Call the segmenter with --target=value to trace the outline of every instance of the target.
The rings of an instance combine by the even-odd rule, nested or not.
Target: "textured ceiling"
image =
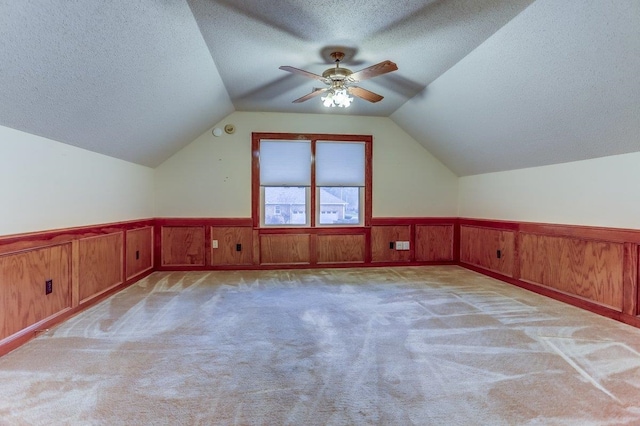
[[[0,2],[0,124],[148,166],[156,166],[234,110],[389,116],[459,176],[590,158],[640,150],[640,1],[604,0],[354,0],[346,3],[335,0],[265,2],[256,0],[146,0],[112,1],[21,0]],[[348,54],[344,65],[355,71],[388,59],[398,64],[398,71],[358,84],[386,97],[376,105],[357,99],[349,109],[325,109],[317,98],[298,105],[290,102],[310,92],[319,82],[278,70],[279,65],[288,65],[320,74],[331,65],[328,54],[338,45]]]
[[[186,2],[147,0],[125,1],[8,0],[0,2],[0,125],[6,126],[144,165],[155,166],[197,137],[215,122],[233,111],[233,106]]]
[[[391,2],[387,0],[355,0],[348,2],[332,0],[266,2],[253,0],[189,0],[189,4],[236,109],[242,111],[266,111],[388,116],[483,42],[533,1],[531,0],[449,0],[442,1],[408,0]],[[293,100],[307,94],[323,83],[277,69],[283,64],[320,74],[333,65],[330,55],[333,46],[343,47],[347,55],[343,65],[355,71],[388,59],[398,64],[399,71],[362,82],[359,86],[383,95],[385,99],[377,104],[356,100],[349,109],[326,109],[318,98],[301,104],[292,104]]]
[[[392,115],[392,119],[412,135],[459,176],[545,165],[640,151],[640,1],[572,0],[538,0],[428,87],[424,94],[413,98]]]

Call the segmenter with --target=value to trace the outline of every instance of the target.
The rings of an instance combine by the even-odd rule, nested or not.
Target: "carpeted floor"
[[[589,313],[454,266],[283,271],[186,273],[156,273],[79,315],[0,359],[0,424],[204,425],[209,424],[318,425],[477,425],[601,425],[640,424],[640,330]]]

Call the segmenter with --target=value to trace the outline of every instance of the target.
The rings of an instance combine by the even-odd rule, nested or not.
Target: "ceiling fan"
[[[362,81],[397,70],[398,68],[396,64],[388,60],[355,72],[339,66],[344,57],[344,52],[332,52],[330,56],[334,59],[335,67],[326,70],[320,75],[289,66],[281,66],[279,69],[321,81],[329,87],[322,88],[316,88],[310,93],[293,101],[293,103],[300,103],[325,93],[326,95],[321,98],[325,107],[348,107],[354,99],[348,95],[355,96],[373,103],[383,100],[383,96],[352,84]]]

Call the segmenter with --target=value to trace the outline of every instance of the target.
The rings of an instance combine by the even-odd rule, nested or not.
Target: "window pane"
[[[260,142],[260,159],[259,163],[260,171],[260,184],[263,186],[308,186],[311,182],[311,146],[310,141],[263,141]]]
[[[356,187],[323,187],[319,189],[319,222],[322,225],[337,224],[360,224],[360,188]]]
[[[264,187],[264,225],[303,225],[307,224],[307,187]]]
[[[365,144],[361,142],[322,142],[318,141],[316,145],[316,184],[319,186],[364,186],[365,182]]]

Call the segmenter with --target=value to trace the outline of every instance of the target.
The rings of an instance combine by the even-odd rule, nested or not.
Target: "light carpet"
[[[514,287],[456,266],[273,271],[158,272],[71,319],[0,359],[0,424],[185,425],[231,424],[264,425],[601,425],[640,424],[640,330]]]

